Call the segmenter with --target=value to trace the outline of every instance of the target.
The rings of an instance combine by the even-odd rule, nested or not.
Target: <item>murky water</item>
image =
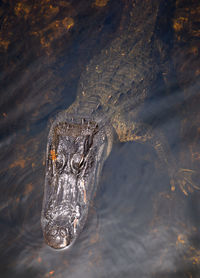
[[[46,246],[43,240],[40,223],[44,178],[44,164],[47,134],[51,120],[58,112],[68,107],[75,99],[78,80],[88,61],[116,36],[119,27],[123,3],[100,1],[23,1],[12,2],[4,0],[0,6],[1,22],[0,44],[1,58],[1,95],[0,99],[1,111],[0,131],[1,130],[0,152],[1,160],[0,175],[1,183],[0,206],[0,277],[88,277],[177,277],[185,277],[192,278],[200,276],[200,190],[199,174],[200,158],[199,141],[200,137],[199,128],[200,121],[199,106],[200,102],[199,93],[199,11],[200,7],[194,2],[172,3],[171,19],[171,32],[166,32],[170,47],[165,87],[158,79],[158,93],[146,103],[148,108],[144,112],[145,117],[151,118],[155,128],[159,127],[165,135],[177,160],[178,168],[187,169],[188,181],[183,189],[177,184],[172,187],[167,173],[158,160],[156,153],[151,146],[130,142],[121,144],[116,140],[111,153],[104,166],[96,196],[91,207],[87,224],[76,244],[69,250],[57,252]]]

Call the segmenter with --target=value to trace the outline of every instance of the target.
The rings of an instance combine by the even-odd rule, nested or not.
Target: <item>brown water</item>
[[[117,36],[123,3],[100,1],[20,1],[14,2],[3,0],[0,7],[1,23],[0,43],[1,65],[0,125],[1,137],[0,146],[1,156],[0,179],[1,183],[0,206],[0,277],[88,277],[171,277],[184,277],[193,278],[200,277],[200,213],[199,168],[200,164],[199,133],[200,116],[199,111],[200,100],[199,95],[199,48],[200,42],[199,19],[200,7],[196,1],[172,2],[170,33],[166,29],[166,40],[169,40],[169,75],[166,71],[167,90],[159,82],[160,92],[147,103],[148,109],[144,111],[165,134],[178,164],[192,175],[193,186],[190,184],[185,191],[178,186],[171,187],[167,172],[160,166],[155,151],[149,146],[131,142],[122,144],[116,142],[110,155],[104,166],[99,187],[91,208],[87,225],[73,248],[58,253],[46,246],[43,240],[40,223],[44,177],[44,163],[47,135],[51,119],[60,111],[68,107],[75,99],[78,80],[88,61],[106,45],[113,37]]]

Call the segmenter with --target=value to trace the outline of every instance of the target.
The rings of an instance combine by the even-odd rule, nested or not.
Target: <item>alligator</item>
[[[118,36],[114,39],[90,61],[80,78],[75,102],[67,109],[59,113],[53,122],[49,131],[46,155],[46,171],[43,204],[41,222],[44,238],[47,244],[54,249],[64,249],[73,245],[85,225],[90,204],[98,184],[104,162],[111,151],[113,143],[113,138],[117,137],[120,142],[134,141],[144,143],[149,143],[154,148],[159,158],[166,166],[172,187],[175,187],[177,180],[184,191],[185,183],[184,174],[191,174],[186,171],[177,171],[176,163],[164,135],[143,121],[140,116],[140,112],[145,100],[153,90],[156,81],[161,72],[156,35],[157,20],[160,12],[160,7],[166,5],[165,1],[143,0],[131,0],[125,8],[127,14],[124,28],[119,28]]]

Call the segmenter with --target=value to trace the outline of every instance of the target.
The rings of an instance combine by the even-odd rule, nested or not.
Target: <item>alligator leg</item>
[[[200,190],[200,187],[196,185],[193,181],[193,177],[195,176],[196,172],[190,169],[179,168],[175,158],[173,155],[168,143],[165,137],[162,132],[157,129],[153,129],[152,127],[142,123],[125,121],[120,117],[115,118],[112,123],[120,141],[121,142],[133,141],[141,143],[146,143],[151,145],[155,150],[162,164],[168,169],[168,173],[170,178],[170,182],[171,190],[175,192],[176,186],[179,186],[181,190],[186,196],[195,190]]]

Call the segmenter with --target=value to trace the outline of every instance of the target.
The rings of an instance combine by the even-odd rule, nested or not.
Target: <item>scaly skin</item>
[[[56,249],[61,249],[71,246],[83,228],[87,218],[89,205],[95,191],[103,164],[111,150],[114,131],[121,142],[134,141],[151,144],[155,149],[159,157],[166,166],[170,177],[172,186],[175,186],[176,178],[176,164],[163,135],[158,131],[153,131],[138,115],[160,72],[155,44],[156,39],[155,30],[160,5],[165,1],[150,1],[133,1],[124,9],[128,11],[124,24],[124,28],[120,28],[119,36],[111,42],[107,48],[102,50],[100,54],[93,58],[82,75],[79,83],[76,101],[65,111],[60,113],[52,125],[48,139],[46,166],[45,188],[42,215],[42,226],[45,239],[48,245]]]

